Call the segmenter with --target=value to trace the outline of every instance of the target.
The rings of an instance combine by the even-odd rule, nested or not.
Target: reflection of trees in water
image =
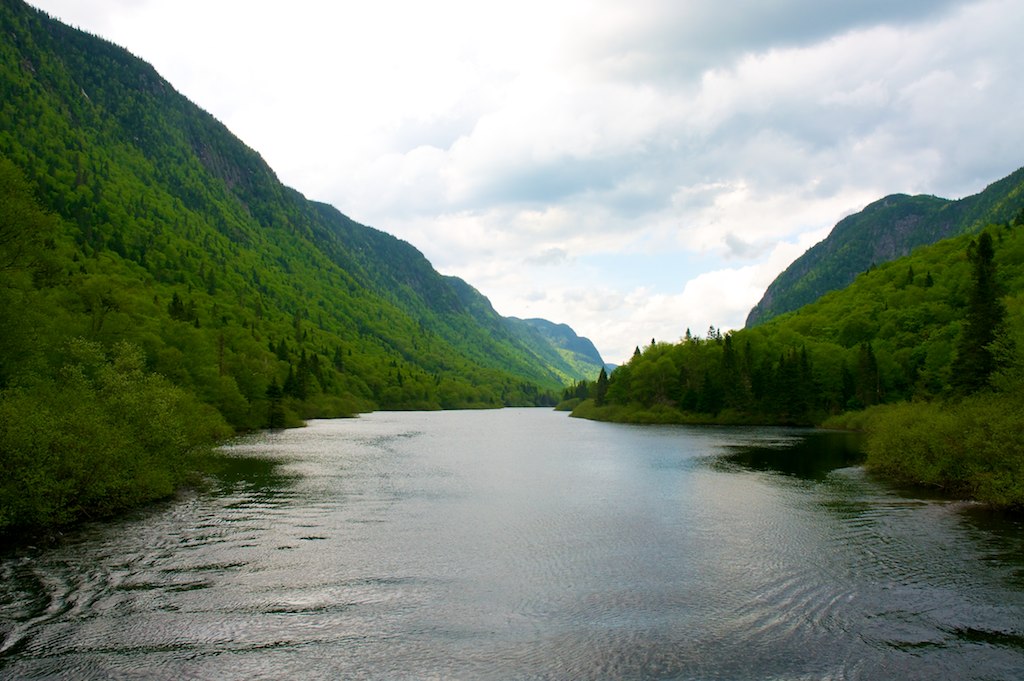
[[[280,495],[293,483],[297,476],[281,472],[281,462],[274,459],[250,456],[229,456],[221,458],[215,472],[215,486],[220,494],[234,494],[243,493],[256,494],[262,497],[272,497]]]
[[[833,470],[863,463],[861,444],[862,437],[858,434],[838,431],[808,431],[792,443],[779,446],[745,445],[733,447],[731,453],[724,457],[726,461],[754,470],[775,472],[804,479],[816,480],[823,479]]]

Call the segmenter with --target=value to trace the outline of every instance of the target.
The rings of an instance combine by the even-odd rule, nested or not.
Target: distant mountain
[[[541,340],[541,346],[553,346],[565,362],[574,369],[572,376],[583,375],[589,380],[595,380],[605,364],[600,354],[592,342],[587,338],[578,336],[572,328],[565,324],[557,324],[544,319],[535,318],[520,320],[512,318],[512,322],[520,322],[535,333]]]
[[[593,376],[592,367],[547,335],[497,314],[487,299],[466,282],[439,274],[417,248],[384,232],[357,223],[329,205],[312,201],[282,184],[265,161],[214,118],[181,95],[148,64],[114,44],[62,24],[18,0],[2,0],[0,10],[0,170],[12,169],[12,186],[21,187],[58,222],[50,244],[50,276],[35,278],[34,346],[24,345],[0,358],[0,390],[18,380],[33,352],[58,358],[60,345],[77,336],[110,348],[125,340],[143,349],[148,369],[167,377],[217,408],[236,428],[265,425],[274,384],[284,387],[287,408],[304,417],[378,408],[438,408],[546,403],[566,383]]]
[[[976,232],[987,224],[1008,222],[1024,208],[1024,167],[992,184],[978,194],[955,201],[931,196],[891,195],[871,204],[861,211],[840,221],[828,236],[797,259],[771,283],[760,302],[750,312],[745,323],[748,328],[815,301],[827,292],[841,289],[853,282],[857,275],[875,266],[909,254],[914,248],[960,234]]]
[[[496,338],[503,338],[527,348],[537,358],[537,362],[552,369],[565,384],[587,379],[592,381],[599,373],[604,361],[589,339],[579,337],[571,327],[541,319],[522,320],[515,317],[502,317],[495,312],[486,298],[468,283],[458,277],[447,277],[468,312]]]

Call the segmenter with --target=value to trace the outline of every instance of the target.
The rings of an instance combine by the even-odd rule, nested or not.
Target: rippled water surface
[[[1021,524],[963,504],[909,497],[884,487],[850,464],[847,436],[795,430],[641,427],[591,423],[541,409],[480,412],[378,413],[351,420],[314,422],[306,429],[250,437],[229,447],[233,462],[217,488],[111,523],[82,527],[55,544],[9,549],[0,555],[0,678],[276,679],[337,678],[406,679],[1008,679],[1024,677],[1024,535]]]

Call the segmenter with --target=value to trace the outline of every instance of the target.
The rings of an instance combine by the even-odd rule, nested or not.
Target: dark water
[[[635,427],[578,421],[543,409],[484,412],[374,414],[354,420],[315,422],[306,429],[254,437],[230,448],[237,458],[214,493],[199,494],[112,524],[84,527],[56,545],[0,553],[0,678],[167,679],[1007,679],[1024,678],[1024,532],[1021,524],[960,503],[909,497],[874,482],[854,465],[846,436],[797,430]]]

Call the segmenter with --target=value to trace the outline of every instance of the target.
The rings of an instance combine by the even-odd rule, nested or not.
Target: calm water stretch
[[[585,422],[543,409],[480,412],[378,413],[351,420],[313,422],[307,429],[253,436],[229,447],[234,463],[217,487],[116,522],[86,526],[53,545],[9,549],[0,555],[0,678],[172,679],[1017,679],[1024,678],[1024,526],[972,506],[899,494],[851,467],[848,436],[803,430],[641,427]]]

